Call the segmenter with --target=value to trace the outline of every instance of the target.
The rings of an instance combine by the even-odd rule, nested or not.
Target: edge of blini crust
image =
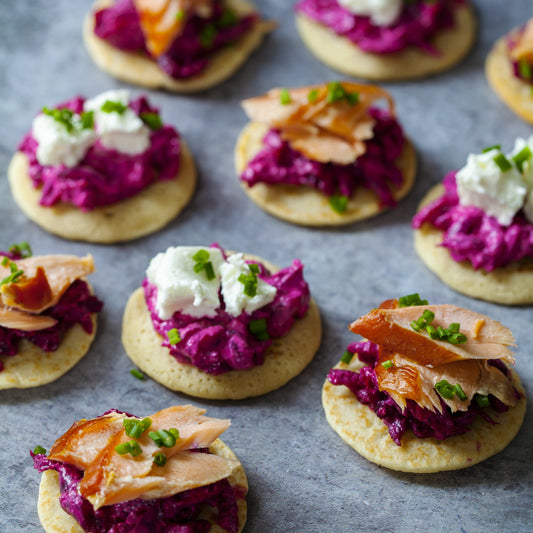
[[[60,490],[57,471],[47,470],[42,475],[39,488],[38,507],[38,513],[40,521],[46,533],[84,533],[84,531],[76,520],[62,509],[59,502]],[[228,478],[230,484],[234,487],[243,488],[246,493],[248,489],[247,477],[241,462]],[[239,461],[232,450],[218,438],[210,447],[210,451],[220,456]],[[247,505],[245,499],[237,498],[238,509],[239,533],[243,530],[247,517]],[[213,518],[208,518],[212,523],[210,533],[226,533],[226,531],[213,522]]]
[[[0,374],[0,389],[21,388],[28,388],[47,384],[59,378],[76,365],[87,353],[96,335],[97,327],[97,313],[92,313],[91,317],[93,325],[93,331],[89,334],[85,332],[80,324],[76,324],[67,331],[58,349],[53,352],[46,352],[26,339],[21,339],[19,343],[19,353],[14,356],[0,356],[0,360],[4,363],[4,369]]]
[[[429,76],[448,69],[462,60],[473,46],[477,32],[477,18],[470,3],[457,7],[455,28],[439,32],[433,40],[435,48],[440,51],[440,55],[433,55],[413,47],[392,54],[376,54],[363,51],[347,38],[338,35],[326,26],[316,22],[301,14],[296,14],[296,26],[302,40],[309,50],[321,61],[333,69],[348,75],[378,81],[408,80]]]
[[[513,67],[510,59],[507,44],[508,39],[518,32],[518,28],[516,28],[507,35],[497,40],[488,55],[485,64],[485,71],[488,83],[501,100],[517,115],[524,120],[533,123],[533,102],[532,85],[521,80],[514,75]]]
[[[517,404],[504,413],[497,413],[491,410],[490,415],[497,423],[493,425],[479,418],[474,421],[469,432],[442,440],[430,438],[417,438],[410,430],[402,436],[401,446],[397,446],[391,438],[387,427],[366,405],[361,404],[346,386],[333,385],[326,379],[322,392],[322,401],[328,423],[342,439],[358,453],[370,461],[393,470],[414,473],[431,473],[449,470],[456,470],[472,466],[494,455],[502,450],[514,439],[522,424],[526,409],[526,395],[518,376],[511,368],[512,382],[522,395]],[[338,363],[335,368],[355,371],[365,366],[355,357],[350,364]]]
[[[420,228],[414,230],[414,247],[419,256],[428,268],[435,274],[448,286],[458,292],[471,297],[500,304],[511,305],[529,304],[533,302],[533,259],[524,259],[503,267],[487,272],[481,269],[475,270],[469,261],[455,261],[448,250],[442,246],[443,232],[428,223],[424,223]],[[444,194],[444,187],[440,184],[431,189],[422,200],[418,210]]]
[[[122,329],[122,342],[128,356],[141,370],[169,389],[205,399],[242,399],[262,395],[280,388],[302,372],[311,361],[320,345],[321,337],[321,323],[318,305],[312,298],[306,316],[296,320],[288,334],[280,338],[276,338],[265,354],[264,363],[249,370],[235,370],[218,375],[212,375],[204,372],[194,366],[178,362],[169,352],[168,348],[161,346],[162,339],[154,330],[150,314],[146,304],[143,288],[141,286],[132,293],[125,307]],[[246,254],[244,258],[257,260],[272,272],[279,270],[269,262],[254,256]]]
[[[64,202],[50,207],[41,206],[39,202],[41,197],[41,188],[35,189],[28,173],[28,160],[25,154],[16,151],[11,161],[8,171],[8,177],[12,193],[16,203],[29,219],[49,232],[67,239],[106,244],[126,241],[141,237],[159,230],[176,217],[190,201],[196,186],[197,176],[193,157],[185,142],[181,140],[180,168],[176,177],[169,180],[157,181],[134,196],[111,205],[99,207],[85,213],[75,206]]]
[[[388,209],[382,207],[376,194],[370,190],[360,187],[356,188],[344,212],[338,213],[331,208],[328,197],[311,187],[279,184],[271,185],[259,183],[251,187],[239,179],[242,187],[249,198],[261,208],[270,214],[281,219],[295,224],[309,226],[336,226],[345,225],[374,216]],[[239,177],[253,157],[263,148],[262,140],[268,129],[267,125],[251,121],[242,130],[237,141],[235,151],[235,167]],[[415,149],[407,138],[402,152],[396,160],[396,164],[403,174],[404,182],[401,187],[393,189],[393,196],[398,201],[408,194],[415,181],[417,163]]]
[[[114,47],[98,37],[94,34],[94,12],[112,4],[112,0],[97,0],[85,18],[83,26],[83,36],[86,47],[91,58],[99,68],[111,76],[132,84],[153,89],[164,89],[172,92],[187,93],[205,90],[220,83],[234,74],[246,61],[251,54],[261,43],[266,34],[273,30],[277,24],[270,21],[258,21],[254,28],[240,39],[235,45],[224,48],[214,54],[205,70],[198,75],[184,80],[176,80],[164,73],[159,67],[156,62],[139,53],[128,53]],[[256,9],[252,3],[241,0],[228,0],[228,4],[239,14],[255,13]]]

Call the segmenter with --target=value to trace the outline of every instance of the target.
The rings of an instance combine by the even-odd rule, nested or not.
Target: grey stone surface
[[[0,248],[28,239],[37,254],[56,253],[94,254],[97,270],[91,279],[97,293],[105,302],[96,341],[85,358],[65,376],[50,385],[32,389],[0,391],[0,532],[41,531],[36,509],[39,475],[33,468],[27,451],[38,444],[47,447],[77,419],[95,416],[112,407],[143,415],[173,404],[191,402],[208,408],[208,414],[233,419],[225,438],[244,464],[250,482],[248,532],[380,531],[385,532],[425,531],[466,533],[531,531],[531,465],[532,419],[530,409],[519,435],[503,452],[477,466],[460,471],[428,475],[410,475],[393,472],[366,461],[341,441],[325,420],[320,397],[324,377],[354,337],[346,326],[382,300],[417,291],[434,303],[455,303],[489,315],[512,327],[518,341],[517,366],[529,396],[533,375],[532,307],[504,307],[470,299],[447,288],[425,268],[413,250],[410,220],[422,195],[448,171],[462,165],[468,153],[498,142],[509,150],[516,136],[530,135],[532,128],[512,114],[495,96],[486,83],[483,70],[485,55],[496,38],[531,15],[531,0],[475,0],[481,29],[474,50],[462,64],[446,73],[418,82],[385,84],[396,99],[399,117],[418,150],[419,169],[416,187],[397,209],[342,229],[307,229],[286,224],[260,211],[242,192],[234,172],[232,153],[237,134],[247,121],[237,102],[275,86],[296,86],[340,78],[310,55],[295,34],[291,2],[284,0],[256,0],[263,14],[280,22],[279,28],[236,76],[213,90],[189,97],[150,91],[150,98],[162,109],[165,120],[177,126],[193,150],[201,176],[195,197],[183,214],[160,233],[126,244],[107,246],[70,242],[54,237],[27,220],[11,199],[6,177],[8,162],[36,112],[44,105],[52,105],[76,94],[91,96],[108,89],[124,86],[94,67],[84,48],[79,28],[90,1],[0,1]],[[150,258],[170,245],[208,244],[216,240],[226,248],[254,253],[285,267],[294,257],[304,261],[307,280],[321,308],[324,333],[321,348],[307,369],[282,389],[259,398],[235,402],[200,401],[169,391],[150,379],[140,383],[129,375],[131,364],[120,343],[121,316],[127,297],[140,283]]]

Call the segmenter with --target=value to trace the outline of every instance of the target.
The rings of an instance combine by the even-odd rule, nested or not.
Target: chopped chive
[[[493,160],[500,169],[502,172],[506,172],[512,169],[512,166],[508,159],[507,159],[503,153],[498,153],[493,159]]]
[[[270,338],[267,331],[267,323],[265,318],[260,319],[249,321],[248,328],[250,332],[257,340],[262,341],[268,340]]]
[[[448,342],[452,344],[462,344],[467,342],[467,338],[464,334],[458,333],[454,333],[456,334],[449,335],[447,339]]]
[[[137,439],[142,435],[142,433],[150,427],[152,422],[150,418],[145,418],[141,420],[135,419],[123,419],[123,425],[127,436]]]
[[[102,106],[101,105],[101,110],[106,113],[116,113],[120,115],[124,114],[127,109],[127,105],[123,104],[122,102],[116,101],[106,100]]]
[[[384,368],[388,369],[395,366],[392,360],[388,360],[381,363]]]
[[[177,441],[180,437],[179,436],[179,431],[175,428],[171,428],[168,430],[170,434],[174,436]]]
[[[498,145],[494,145],[486,147],[482,149],[482,153],[486,153],[493,150],[501,150],[501,145],[497,144]]]
[[[142,449],[137,441],[133,440],[134,441],[129,441],[115,446],[115,451],[120,455],[130,454],[133,456],[137,456],[142,453]]]
[[[328,92],[327,95],[327,103],[333,103],[345,100],[351,105],[355,105],[359,100],[359,96],[357,92],[351,93],[347,92],[341,84],[340,82],[330,82],[327,87]]]
[[[312,89],[308,94],[308,101],[309,103],[313,103],[317,100],[319,92],[318,89]]]
[[[439,337],[441,340],[446,338],[446,334],[445,330],[442,326],[438,326],[437,329],[437,333]]]
[[[512,159],[515,164],[520,172],[523,172],[523,166],[525,162],[530,160],[533,154],[532,153],[530,148],[527,145],[515,155]]]
[[[37,455],[41,454],[45,455],[47,451],[45,451],[47,450],[39,445],[34,448],[33,453]]]
[[[410,324],[413,330],[417,331],[418,332],[420,331],[421,327],[419,326],[417,321],[413,320]]]
[[[179,432],[178,437],[175,433],[162,429],[158,431],[151,431],[148,435],[154,442],[157,447],[171,447],[175,445],[177,437],[179,438]],[[178,432],[175,429],[174,432]]]
[[[280,95],[280,101],[282,105],[287,105],[291,103],[292,101],[289,90],[285,88],[281,90]]]
[[[238,19],[236,14],[231,8],[226,8],[223,12],[221,16],[216,22],[217,26],[220,28],[227,28],[235,25]]]
[[[210,262],[205,263],[205,270],[206,276],[208,281],[213,279],[217,276],[215,276],[214,268],[212,264],[212,262],[208,261]]]
[[[249,263],[248,266],[251,272],[255,273],[253,274],[258,274],[259,272],[259,266],[255,263]]]
[[[428,305],[428,301],[421,299],[418,293],[413,294],[404,296],[398,299],[399,307],[404,307],[424,305]]]
[[[144,112],[139,114],[139,116],[144,123],[152,130],[158,130],[162,128],[163,124],[162,120],[159,114],[154,112]]]
[[[435,388],[438,393],[442,397],[446,399],[453,399],[455,392],[455,388],[446,380],[442,380],[435,384]]]
[[[350,352],[347,350],[346,349],[341,358],[341,362],[348,364],[350,363],[354,355],[354,354]]]
[[[130,374],[136,378],[140,380],[144,380],[145,377],[143,373],[137,369],[135,368],[134,368],[130,370]]]
[[[434,320],[435,316],[434,312],[433,312],[429,310],[424,310],[422,316],[422,317],[427,323],[431,323]]]
[[[215,38],[218,32],[214,24],[208,23],[201,31],[199,36],[200,42],[203,48],[210,48],[213,46]]]
[[[161,467],[165,465],[167,461],[167,459],[164,453],[160,452],[158,452],[154,455],[154,459],[153,460],[156,465]]]
[[[460,385],[460,384],[456,383],[454,387],[455,393],[460,400],[463,401],[467,400],[467,396]]]
[[[439,337],[439,335],[436,328],[435,327],[431,325],[427,325],[426,327],[426,331],[427,331],[431,339],[438,339]]]
[[[488,396],[477,394],[476,393],[475,398],[477,403],[479,407],[486,407],[490,406],[490,401],[488,397]]]
[[[338,213],[342,213],[346,210],[348,203],[348,197],[343,195],[332,195],[329,199],[329,203],[332,210]]]
[[[451,323],[448,329],[453,333],[459,333],[460,328],[460,324],[458,323]]]
[[[174,345],[180,342],[181,338],[179,332],[177,328],[172,328],[167,332],[167,336],[170,344]]]
[[[208,260],[210,256],[208,251],[204,249],[200,249],[196,254],[192,256],[192,260],[199,262],[204,262]]]
[[[9,262],[9,258],[6,256],[4,256],[1,263],[2,266],[6,266]]]
[[[59,123],[62,124],[69,133],[74,129],[74,125],[72,120],[75,113],[69,109],[66,108],[49,110],[51,109],[45,107],[42,109],[42,113],[49,116]]]
[[[183,10],[179,10],[176,14],[176,18],[177,20],[181,20],[184,19],[185,15],[185,11]]]
[[[30,246],[28,242],[26,241],[19,242],[21,243],[10,245],[9,250],[10,252],[18,255],[22,258],[32,257],[32,251]]]
[[[81,124],[83,129],[92,129],[94,125],[94,113],[93,111],[90,111],[86,112],[82,112],[80,116],[81,120]]]
[[[529,80],[531,79],[533,75],[533,71],[532,66],[526,59],[522,59],[518,61],[518,68],[520,76],[525,79]]]

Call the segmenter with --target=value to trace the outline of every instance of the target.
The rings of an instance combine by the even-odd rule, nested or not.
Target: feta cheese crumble
[[[403,0],[337,0],[340,5],[355,15],[370,17],[371,22],[377,26],[390,26],[399,19],[403,6]]]

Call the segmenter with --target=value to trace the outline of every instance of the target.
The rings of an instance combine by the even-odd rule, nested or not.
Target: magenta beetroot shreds
[[[406,4],[398,21],[390,26],[379,26],[372,24],[369,17],[356,15],[344,8],[335,0],[300,0],[297,4],[295,9],[311,19],[328,27],[339,35],[347,38],[365,52],[380,54],[387,54],[401,51],[411,46],[421,49],[429,53],[438,54],[432,43],[433,39],[436,33],[455,27],[455,10],[459,5],[464,4],[464,0],[420,0]]]
[[[186,79],[200,73],[208,66],[210,56],[221,49],[237,41],[246,33],[250,31],[257,20],[257,16],[253,14],[238,18],[232,19],[226,16],[221,2],[216,2],[214,6],[213,15],[208,18],[193,16],[186,23],[181,35],[176,38],[170,46],[162,55],[155,59],[163,71],[171,77],[177,79]],[[95,13],[95,34],[113,46],[127,52],[143,52],[148,55],[138,14],[131,0],[120,0],[114,4]]]
[[[233,370],[243,370],[252,368],[263,363],[266,352],[272,342],[272,338],[280,337],[288,333],[295,320],[304,317],[309,306],[310,298],[309,288],[303,277],[303,265],[296,259],[292,265],[272,275],[262,268],[258,277],[277,288],[275,300],[250,314],[243,312],[237,318],[226,312],[223,307],[219,308],[215,317],[196,318],[177,312],[168,320],[161,320],[154,309],[158,289],[145,278],[143,285],[145,296],[155,330],[163,339],[162,345],[167,347],[172,355],[180,362],[193,365],[207,373],[216,375]],[[261,340],[251,333],[249,327],[250,322],[265,319],[269,339]],[[178,330],[181,341],[170,346],[167,333],[174,328]]]
[[[412,225],[415,229],[420,228],[425,221],[443,232],[442,246],[446,247],[455,261],[469,261],[475,269],[482,269],[489,272],[497,268],[505,266],[525,258],[533,258],[533,226],[519,211],[509,226],[503,226],[493,217],[488,215],[478,207],[460,205],[458,198],[454,171],[448,174],[443,181],[445,192],[442,196],[421,209],[413,218]]]
[[[395,118],[386,111],[376,108],[370,108],[369,113],[376,121],[373,138],[365,141],[366,152],[353,163],[345,165],[312,161],[301,153],[291,148],[288,142],[282,140],[278,131],[273,129],[269,131],[263,140],[264,147],[247,165],[240,178],[251,187],[257,183],[302,185],[312,187],[328,196],[338,194],[351,197],[357,187],[364,187],[375,192],[382,206],[395,206],[396,202],[392,193],[392,186],[398,187],[403,184],[404,178],[399,168],[395,166],[394,161],[402,152],[405,142],[403,130]]]
[[[158,129],[150,131],[150,146],[145,152],[134,155],[125,154],[105,147],[98,141],[90,147],[82,160],[74,168],[63,165],[40,165],[36,156],[38,144],[30,132],[24,138],[18,148],[29,160],[28,173],[35,187],[42,187],[41,206],[52,206],[60,202],[71,204],[87,212],[97,207],[110,205],[134,196],[156,181],[174,179],[179,172],[181,147],[179,134],[173,127],[165,125]],[[130,102],[129,107],[136,113],[158,113],[158,109],[150,105],[144,96]],[[84,98],[77,97],[58,105],[58,108],[66,108],[79,114],[83,111]]]

